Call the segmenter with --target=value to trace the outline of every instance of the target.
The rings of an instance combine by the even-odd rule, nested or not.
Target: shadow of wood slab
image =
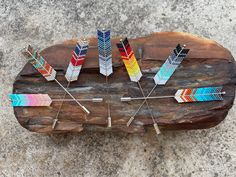
[[[230,52],[222,46],[211,40],[198,37],[190,34],[178,32],[159,32],[147,36],[134,39],[130,39],[130,44],[133,49],[141,68],[143,75],[140,81],[146,95],[147,95],[154,85],[153,77],[163,63],[178,43],[184,45],[191,50],[165,86],[157,86],[152,96],[174,95],[177,90],[183,88],[191,88],[211,86],[223,86],[223,90],[226,94],[223,101],[203,102],[180,104],[173,98],[149,100],[149,103],[158,124],[161,130],[178,130],[203,129],[215,126],[221,122],[226,116],[233,104],[235,95],[236,72],[235,62]],[[107,128],[107,99],[105,81],[105,77],[99,73],[98,62],[97,38],[91,38],[89,43],[90,47],[78,81],[72,82],[69,88],[69,90],[75,98],[81,98],[104,97],[103,103],[82,102],[84,106],[89,109],[91,113],[86,120],[83,112],[75,102],[65,102],[59,116],[59,122],[54,131],[52,129],[52,123],[60,106],[61,102],[53,102],[50,107],[15,107],[14,112],[19,124],[30,131],[46,133],[58,133],[88,131],[115,131],[133,133],[138,133],[145,132],[153,123],[145,105],[141,110],[129,128],[126,124],[130,117],[137,109],[142,101],[133,101],[128,103],[121,102],[120,98],[124,96],[137,97],[142,96],[137,84],[130,81],[127,73],[119,54],[116,44],[119,40],[119,38],[112,39],[112,49],[114,72],[109,78],[110,85],[112,126],[111,128]],[[30,63],[27,63],[17,77],[13,86],[13,93],[43,93],[48,94],[53,99],[59,99],[63,97],[64,92],[55,81],[48,82],[34,69]],[[57,70],[57,78],[66,88],[67,82],[64,76],[74,48],[76,40],[68,40],[61,44],[51,46],[41,51],[41,54],[49,64]],[[140,56],[139,49],[142,49],[142,56]],[[66,98],[70,98],[67,94]]]

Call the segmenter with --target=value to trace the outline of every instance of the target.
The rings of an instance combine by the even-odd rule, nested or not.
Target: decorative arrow
[[[108,127],[111,127],[111,117],[110,104],[110,100],[109,89],[108,76],[112,74],[113,73],[112,64],[112,54],[111,47],[110,34],[110,30],[107,30],[103,29],[102,31],[98,30],[97,29],[98,43],[99,61],[99,63],[100,73],[106,77],[107,93],[108,96],[109,94],[109,98],[107,102],[108,116]]]
[[[67,79],[68,83],[66,87],[66,89],[68,89],[70,85],[71,82],[74,81],[78,80],[78,77],[80,73],[82,66],[85,60],[85,58],[88,48],[88,41],[84,39],[78,41],[74,50],[72,53],[72,57],[71,59],[65,75],[66,79]],[[55,128],[57,124],[59,115],[63,105],[66,94],[66,91],[63,96],[62,101],[52,125],[52,129],[56,129]],[[87,120],[87,118],[85,115],[85,119]]]
[[[127,38],[126,38],[123,40],[121,39],[117,46],[120,52],[121,57],[124,63],[131,81],[136,82],[137,82],[143,97],[145,97],[143,90],[139,81],[141,79],[142,75],[141,71],[138,64],[133,52],[133,51],[130,46]],[[144,102],[146,103],[147,107],[153,121],[155,130],[157,134],[160,134],[160,131],[156,122],[153,115],[148,103],[146,99]],[[134,118],[135,117],[130,117],[132,118],[128,121],[127,126],[129,126],[132,121]]]
[[[219,87],[209,87],[195,88],[179,89],[175,94],[175,95],[160,96],[146,97],[134,97],[136,98],[128,97],[122,97],[121,100],[122,102],[126,102],[138,100],[151,99],[158,99],[171,98],[175,98],[178,103],[197,102],[217,101],[219,101],[223,100],[223,99],[222,95],[226,94],[226,92],[222,91],[222,86]]]
[[[56,102],[61,101],[63,100],[61,99],[53,99],[47,94],[9,94],[9,97],[12,102],[12,106],[15,107],[31,107],[46,106],[50,106],[52,102]],[[76,99],[77,101],[86,102],[102,102],[103,100],[103,98],[88,98],[86,99]],[[75,101],[72,99],[64,99],[63,101],[67,101],[67,102],[71,101]]]
[[[166,83],[173,74],[176,69],[180,64],[182,61],[186,56],[189,51],[189,49],[185,49],[185,44],[182,48],[179,43],[167,59],[155,76],[154,79],[155,85],[141,104],[137,110],[129,120],[127,124],[128,127],[134,119],[137,114],[144,104],[149,97],[153,92],[157,86],[158,85],[162,85],[166,84]]]

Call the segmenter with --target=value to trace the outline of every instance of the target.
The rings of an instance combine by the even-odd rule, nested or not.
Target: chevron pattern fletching
[[[100,73],[104,75],[104,76],[108,76],[113,73],[112,64],[112,56],[111,45],[110,34],[110,30],[101,30],[103,31],[97,30],[98,42],[99,61],[99,63]]]
[[[67,69],[66,74],[65,76],[68,82],[76,81],[77,80],[81,70],[82,66],[84,62],[85,58],[88,48],[88,41],[84,40],[79,40],[75,48],[75,49],[72,54],[72,57],[70,61],[69,65]]]
[[[222,95],[223,94],[225,94],[225,92],[220,92],[222,91],[222,87],[203,87],[205,88],[201,88],[185,89],[181,89],[177,91],[175,95],[175,99],[180,103],[191,102],[201,102],[208,101],[223,100]]]
[[[165,85],[166,83],[172,75],[176,69],[180,64],[184,58],[185,58],[189,51],[189,49],[186,49],[180,46],[180,44],[178,44],[171,54],[167,59],[155,76],[154,79],[156,85]]]
[[[124,40],[117,44],[117,46],[120,52],[121,57],[124,63],[128,73],[131,81],[138,82],[142,76],[142,74],[136,59],[132,50],[129,43],[127,38],[124,39]]]
[[[12,102],[12,106],[14,107],[18,107],[22,106],[24,107],[41,106],[50,106],[52,102],[51,98],[47,95],[49,94],[9,94],[9,98],[10,98]]]
[[[38,71],[39,72],[44,76],[47,81],[51,81],[55,80],[56,75],[56,71],[45,61],[43,57],[39,55],[40,54],[29,45],[28,47],[28,51],[32,54],[30,61],[30,62]],[[29,54],[26,55],[29,56]]]

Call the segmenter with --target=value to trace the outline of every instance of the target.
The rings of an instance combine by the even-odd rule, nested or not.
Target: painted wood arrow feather
[[[112,56],[111,45],[110,34],[110,30],[97,30],[98,42],[99,61],[99,63],[100,73],[105,76],[108,76],[113,73],[112,64]]]
[[[222,92],[222,87],[204,87],[202,88],[197,88],[179,89],[176,93],[174,98],[179,102],[177,103],[195,102],[201,102],[210,101],[223,100],[222,95],[223,94],[225,94],[225,92]]]
[[[141,79],[142,75],[141,71],[134,54],[132,49],[131,48],[127,38],[124,39],[124,40],[117,44],[117,46],[120,52],[120,55],[124,63],[129,76],[131,81],[137,82]]]
[[[43,57],[39,55],[37,51],[33,50],[33,49],[30,45],[28,48],[28,51],[32,51],[32,55],[34,55],[30,58],[30,62],[34,67],[34,68],[38,70],[38,72],[42,74],[44,78],[48,81],[52,81],[55,80],[56,75],[56,71],[45,61]]]
[[[155,84],[158,85],[165,85],[166,83],[170,78],[173,74],[176,69],[181,63],[188,53],[189,51],[189,49],[185,49],[184,46],[182,48],[180,44],[178,44],[171,54],[166,60],[164,64],[162,65],[160,69],[154,77]]]
[[[28,106],[26,107],[39,106],[50,106],[52,102],[51,98],[47,95],[49,94],[9,94],[9,98],[10,98],[12,102],[12,106],[15,107]]]
[[[86,40],[79,40],[72,54],[72,58],[71,59],[65,75],[66,78],[68,82],[70,82],[78,80],[78,77],[80,73],[83,63],[84,63],[86,54],[88,49],[88,41]]]

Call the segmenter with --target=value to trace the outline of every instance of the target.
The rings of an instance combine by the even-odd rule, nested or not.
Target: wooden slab
[[[154,100],[150,100],[149,103],[159,125],[162,130],[166,129],[173,130],[210,128],[220,123],[226,116],[233,103],[235,95],[236,72],[235,62],[230,52],[222,46],[211,40],[200,38],[189,34],[176,32],[162,32],[135,39],[129,41],[139,62],[144,75],[141,80],[146,96],[154,85],[153,77],[173,49],[178,43],[182,44],[186,44],[190,51],[188,55],[165,86],[158,86],[152,96],[169,95],[174,95],[177,89],[186,88],[213,86],[222,86],[226,94],[223,101],[195,103],[179,104],[173,98]],[[69,90],[76,98],[81,98],[104,97],[105,101],[101,103],[82,102],[91,112],[86,121],[83,113],[75,102],[66,102],[59,117],[59,123],[55,130],[52,130],[51,126],[61,102],[55,102],[49,107],[13,108],[17,119],[22,126],[30,131],[50,133],[55,132],[79,132],[83,130],[96,131],[118,131],[134,133],[137,132],[144,132],[147,128],[152,126],[152,121],[145,106],[142,109],[130,127],[125,126],[130,117],[140,105],[141,101],[135,101],[127,103],[120,102],[120,97],[125,96],[137,97],[142,95],[136,83],[130,82],[128,75],[119,55],[116,45],[118,38],[112,40],[112,49],[114,68],[114,72],[109,79],[110,84],[111,102],[112,128],[107,128],[107,113],[105,79],[99,72],[98,65],[97,39],[91,37],[90,42],[90,46],[86,60],[78,81],[72,83]],[[13,87],[13,93],[47,93],[53,98],[62,98],[64,91],[54,82],[47,82],[28,62],[17,77]],[[61,44],[55,45],[42,50],[41,55],[58,71],[57,78],[64,86],[68,85],[64,76],[75,44],[75,40],[71,40]],[[141,48],[143,52],[141,57],[138,51]]]

